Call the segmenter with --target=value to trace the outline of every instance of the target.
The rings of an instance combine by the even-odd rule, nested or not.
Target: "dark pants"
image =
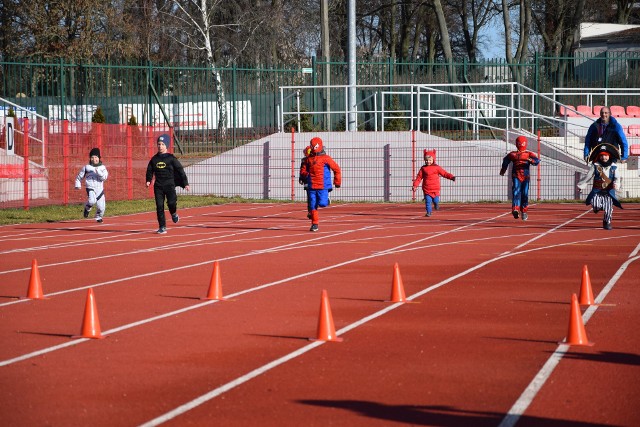
[[[156,205],[157,217],[158,223],[160,227],[166,227],[166,222],[164,210],[165,197],[170,214],[176,213],[177,209],[177,195],[173,184],[158,185],[157,182],[154,186],[154,193]]]

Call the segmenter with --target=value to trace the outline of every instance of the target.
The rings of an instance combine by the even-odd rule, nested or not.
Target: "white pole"
[[[348,83],[349,87],[348,94],[348,103],[349,117],[347,129],[350,131],[356,131],[356,66],[356,48],[355,44],[356,40],[355,33],[355,17],[356,15],[355,0],[349,0],[348,7]]]

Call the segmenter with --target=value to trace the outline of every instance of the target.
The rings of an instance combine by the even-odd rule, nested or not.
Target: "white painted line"
[[[564,344],[560,344],[518,399],[509,410],[501,422],[498,427],[513,427],[528,408],[542,387],[551,375],[557,365],[571,346]],[[631,254],[635,257],[629,259],[621,266],[603,289],[595,300],[596,304],[601,304],[627,268],[629,264],[638,260],[640,256],[635,256],[640,246],[639,244]],[[582,316],[585,325],[597,309],[598,305],[591,305]]]

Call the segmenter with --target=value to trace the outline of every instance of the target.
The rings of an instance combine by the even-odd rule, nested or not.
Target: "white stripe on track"
[[[307,352],[324,343],[325,342],[315,342],[253,370],[242,376],[202,395],[152,420],[140,425],[140,427],[152,427],[160,425],[185,413],[258,376]],[[458,274],[453,276],[408,297],[407,300],[412,300],[470,273],[489,264],[508,257],[518,255],[523,252],[513,252],[509,254],[504,254],[490,260],[485,261]],[[396,303],[366,317],[343,328],[336,332],[337,337],[341,335],[389,312],[403,305],[403,303]],[[366,259],[388,254],[393,252],[379,252],[361,259]],[[526,242],[528,243],[537,240],[537,236]],[[340,264],[341,266],[352,262],[351,261]],[[400,248],[407,246],[406,244],[397,247]],[[328,267],[322,270],[325,270],[335,267]],[[542,248],[537,248],[533,250],[539,250]],[[399,252],[409,250],[405,249]]]
[[[571,346],[564,344],[560,344],[510,409],[502,420],[498,427],[513,427],[525,412],[568,350]],[[640,249],[640,243],[631,254],[629,259],[623,263],[595,299],[595,305],[591,305],[582,316],[585,325],[597,309],[599,304],[603,302],[605,298],[631,263],[637,261],[640,257],[636,255]]]
[[[226,297],[230,299],[245,294],[319,273],[364,260],[382,256],[381,254],[374,254],[362,257],[329,266],[293,276],[227,295]],[[169,317],[205,306],[215,302],[215,300],[202,303],[140,321],[121,326],[107,331],[103,331],[104,335],[111,334],[157,320]],[[21,361],[86,341],[86,339],[79,339],[63,345],[51,347],[3,361],[0,361],[0,367]],[[81,287],[49,294],[45,295],[48,297],[91,288],[124,281],[161,274],[160,272],[151,272],[147,273]],[[162,274],[199,266],[212,263],[208,259],[207,261],[169,269],[163,271]],[[226,260],[252,255],[252,253],[238,255],[219,259]],[[0,306],[8,305],[30,300],[20,300],[12,302],[5,303]]]
[[[161,424],[186,412],[266,372],[325,343],[317,341],[300,349],[264,365],[173,410],[155,419],[143,424],[143,426],[153,426]],[[391,249],[330,266],[310,272],[301,274],[228,295],[227,298],[233,298],[251,292],[357,262],[364,260],[401,252],[417,250],[424,247],[406,249],[409,244],[404,244]],[[526,251],[505,253],[479,264],[408,297],[407,300],[412,300],[498,260],[528,252],[569,245],[574,243],[566,243],[531,249]],[[103,332],[104,336],[111,334],[150,322],[172,316],[218,302],[213,300],[126,325]],[[13,363],[75,345],[90,340],[82,338],[64,344],[44,349],[9,360],[0,361],[0,367]],[[402,303],[397,303],[353,323],[337,331],[338,336],[403,305]],[[601,301],[606,295],[605,290],[611,289],[629,263],[639,258],[628,260],[618,273],[608,284],[598,297],[597,301]],[[210,263],[206,262],[175,268],[169,271],[174,271]],[[525,243],[518,246],[519,248],[538,239],[538,235]],[[557,363],[550,360],[545,365],[553,366],[551,372]],[[134,277],[144,277],[158,273],[150,273]],[[510,411],[505,418],[514,419]],[[425,240],[424,238],[416,241],[418,243]],[[483,219],[478,224],[488,221]],[[117,280],[103,284],[121,281]],[[563,344],[559,347],[569,347]],[[569,224],[572,220],[563,223]],[[248,253],[241,256],[252,255]],[[517,419],[510,425],[514,425]],[[240,256],[229,257],[236,258]]]
[[[574,218],[573,218],[551,229],[546,232],[539,235],[535,238],[520,245],[513,249],[515,250],[519,249],[524,246],[529,244],[536,240],[556,231],[557,230],[575,221],[583,216],[588,212],[590,212],[591,211],[587,211]]]

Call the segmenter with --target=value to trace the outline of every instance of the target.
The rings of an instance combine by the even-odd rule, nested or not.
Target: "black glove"
[[[336,188],[340,188],[342,186],[338,185],[335,185]]]
[[[452,179],[452,181],[454,181],[455,183],[456,179],[456,178],[455,175]]]

